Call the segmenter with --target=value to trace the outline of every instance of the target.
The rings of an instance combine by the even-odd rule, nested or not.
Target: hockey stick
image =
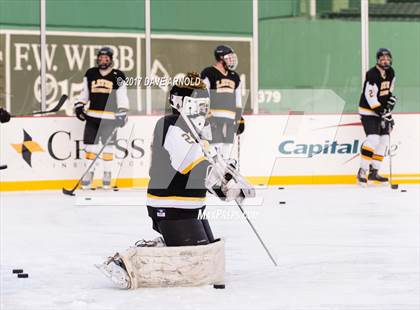
[[[237,135],[237,140],[238,142],[237,149],[238,167],[237,166],[239,172],[240,170],[240,152],[241,140],[240,135]]]
[[[179,111],[181,116],[188,127],[194,139],[201,147],[204,154],[206,158],[210,163],[214,165],[216,163],[213,157],[209,153],[206,149],[194,126],[184,112]],[[243,198],[241,199],[238,198],[234,200],[242,213],[255,234],[261,244],[265,250],[272,262],[273,262],[274,266],[278,266],[278,265],[274,258],[250,220],[242,206]],[[238,172],[229,165],[226,164],[224,168],[232,175],[234,179],[239,180],[243,178]],[[246,189],[249,195],[255,195],[255,190],[251,191],[250,189]],[[224,173],[218,172],[222,175]]]
[[[28,115],[12,115],[12,117],[22,117],[27,116],[40,115],[45,114],[58,112],[64,104],[67,99],[68,99],[68,96],[64,94],[64,95],[61,96],[56,106],[53,108],[49,110],[43,111],[37,111],[32,113]]]
[[[62,190],[63,194],[72,196],[76,195],[74,193],[85,176],[90,170],[96,162],[100,155],[108,144],[109,144],[113,137],[118,127],[115,127],[110,135],[103,145],[102,147],[96,155],[96,156],[92,161],[86,170],[73,188],[69,190],[64,188]]]
[[[392,161],[391,146],[392,148],[391,141],[391,131],[390,129],[388,136],[389,134],[388,156],[389,154],[389,182],[391,189],[398,189],[398,184],[393,184],[393,180],[392,165]]]

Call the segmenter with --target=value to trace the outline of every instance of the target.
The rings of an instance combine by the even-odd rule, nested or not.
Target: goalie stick
[[[20,117],[37,115],[41,115],[51,113],[55,113],[59,111],[64,104],[65,102],[68,98],[68,96],[64,94],[64,95],[61,96],[58,102],[55,107],[49,110],[43,111],[36,111],[30,114],[26,115],[12,115],[12,117]]]
[[[271,261],[273,262],[274,266],[278,266],[278,265],[274,258],[262,239],[247,215],[243,208],[242,203],[245,197],[251,197],[255,197],[255,189],[251,186],[248,183],[240,173],[235,169],[222,160],[219,155],[218,159],[224,164],[222,171],[216,171],[222,179],[227,171],[241,186],[245,186],[245,188],[240,188],[245,196],[234,200],[247,221],[254,233],[265,250]],[[216,167],[215,163],[216,163],[215,159],[212,157],[199,136],[194,126],[190,120],[185,114],[184,112],[179,110],[180,115],[188,127],[190,132],[193,136],[194,140],[200,145],[204,154],[206,158],[210,163]]]
[[[119,127],[115,127],[110,135],[103,145],[102,147],[96,155],[96,156],[92,161],[86,170],[80,178],[76,184],[72,189],[65,189],[63,186],[62,190],[63,194],[72,196],[76,195],[74,193],[78,187],[82,180],[85,176],[90,170],[96,162],[99,157],[105,148],[110,142],[112,139],[118,128]]]

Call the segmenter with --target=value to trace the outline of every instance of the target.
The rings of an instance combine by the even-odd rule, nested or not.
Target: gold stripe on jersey
[[[111,111],[106,111],[98,110],[88,109],[87,112],[92,112],[102,114],[108,114],[113,115],[116,113]]]
[[[225,113],[230,114],[234,116],[236,115],[236,113],[232,111],[223,109],[211,109],[211,112],[212,114],[217,113]]]
[[[200,202],[205,200],[205,197],[195,197],[177,196],[156,196],[148,193],[147,196],[148,198],[162,200],[174,200],[187,201],[191,201]]]
[[[212,116],[217,117],[221,117],[230,119],[234,120],[236,115],[236,113],[232,111],[228,110],[217,109],[213,109],[212,111],[211,109]]]
[[[184,169],[181,172],[181,174],[187,174],[189,172],[196,166],[201,162],[206,159],[205,158],[204,156],[201,157],[195,160],[191,163]]]
[[[88,109],[87,111],[87,115],[92,117],[104,119],[114,120],[115,118],[115,113],[111,111],[107,111],[97,110]]]

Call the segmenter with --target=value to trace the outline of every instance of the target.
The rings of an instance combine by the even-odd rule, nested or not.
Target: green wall
[[[328,20],[310,20],[304,17],[295,17],[299,12],[300,0],[260,0],[260,88],[286,89],[331,88],[346,101],[345,111],[354,111],[360,95],[361,76],[360,71],[360,21]],[[152,31],[158,33],[176,33],[250,36],[252,32],[252,0],[152,0]],[[48,29],[93,31],[144,32],[144,0],[47,0],[47,19]],[[420,111],[420,22],[370,22],[371,65],[374,63],[374,50],[379,47],[390,47],[394,55],[394,64],[397,74],[397,86],[396,93],[400,98],[399,111]],[[39,23],[39,0],[0,0],[0,28],[37,28]],[[332,1],[322,0],[319,5],[330,6]],[[267,107],[275,110],[282,109],[278,105],[271,105]],[[328,101],[320,109],[328,110]],[[351,5],[356,0],[349,0]]]
[[[237,35],[249,35],[252,31],[252,0],[151,0],[151,24],[153,32],[226,34]],[[100,31],[136,32],[144,30],[144,0],[46,0],[47,24],[48,29],[63,28],[87,31],[91,30]],[[25,27],[36,28],[39,24],[39,0],[0,0],[0,27]]]
[[[303,18],[281,19],[263,21],[260,25],[260,88],[274,89],[278,88],[283,89],[332,89],[346,101],[345,112],[352,112],[356,111],[361,89],[360,23],[355,21],[329,20],[310,20]],[[397,111],[403,112],[420,111],[420,22],[370,22],[370,29],[371,67],[375,62],[375,50],[380,47],[387,47],[392,50],[394,59],[394,66],[397,76],[397,84],[395,93],[400,99]],[[275,105],[268,105],[266,109],[282,111],[293,107],[291,102],[285,106]],[[317,112],[330,112],[329,102],[321,103],[317,107]]]

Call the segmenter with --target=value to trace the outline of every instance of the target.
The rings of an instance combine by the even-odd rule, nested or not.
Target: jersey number
[[[194,144],[194,140],[193,139],[189,134],[185,133],[181,135],[183,136],[182,137],[186,140],[185,141],[190,144]]]

